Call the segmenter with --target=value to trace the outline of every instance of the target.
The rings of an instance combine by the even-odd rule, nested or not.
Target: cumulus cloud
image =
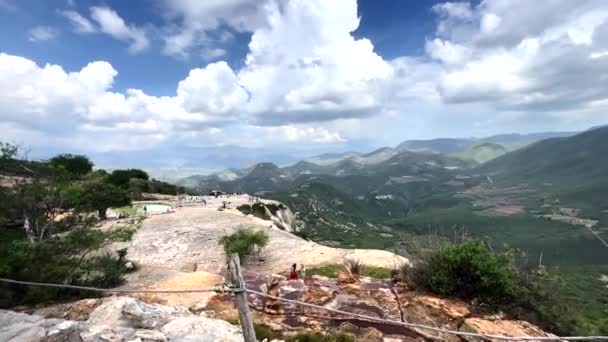
[[[192,70],[189,76],[179,83],[174,96],[152,96],[138,89],[128,89],[125,93],[112,91],[113,82],[118,73],[109,62],[94,61],[77,71],[68,72],[60,66],[48,64],[41,66],[26,58],[0,53],[0,109],[0,122],[13,124],[23,128],[51,135],[76,136],[83,132],[96,132],[105,136],[109,135],[132,139],[138,135],[154,136],[156,141],[161,137],[167,138],[180,133],[200,130],[234,121],[234,113],[247,98],[246,94],[235,82],[235,76],[224,62],[209,65],[205,68]]]
[[[29,41],[34,42],[46,41],[54,39],[58,35],[58,31],[52,27],[46,26],[38,26],[29,30],[29,38],[28,36]]]
[[[237,77],[224,61],[210,64],[205,67],[191,70],[187,78],[179,82],[177,90],[177,95],[183,103],[185,109],[189,112],[196,113],[200,112],[218,115],[237,114],[238,110],[246,103],[248,96],[246,92],[238,83]]]
[[[209,33],[219,29],[218,41],[225,42],[231,38],[232,34],[221,25],[225,25],[237,31],[246,31],[251,32],[263,25],[266,21],[265,6],[271,1],[267,0],[252,1],[248,0],[210,0],[204,1],[182,0],[164,0],[165,6],[171,19],[175,20],[178,24],[168,30],[162,38],[164,42],[163,52],[168,55],[181,58],[187,58],[194,48],[209,48],[209,44],[214,41]]]
[[[258,123],[276,125],[282,123],[332,120],[343,117],[361,117],[370,115],[381,107],[383,82],[391,77],[393,71],[389,63],[374,52],[372,43],[366,39],[355,39],[351,33],[360,25],[355,1],[311,1],[295,0],[287,3],[281,8],[277,5],[266,7],[269,25],[255,31],[251,39],[245,67],[238,72],[240,83],[252,94],[249,108]]]
[[[209,61],[215,60],[225,55],[226,55],[226,50],[221,48],[208,48],[203,50],[202,55],[203,59]]]
[[[451,131],[492,133],[486,127],[540,127],[540,123],[550,121],[572,123],[577,109],[585,112],[586,123],[606,116],[608,63],[608,6],[604,1],[585,0],[575,3],[568,0],[556,0],[546,3],[517,0],[485,0],[476,5],[470,2],[445,2],[432,7],[438,18],[437,31],[426,41],[424,54],[386,60],[377,54],[370,40],[352,36],[359,25],[356,0],[224,1],[182,1],[166,2],[168,26],[160,30],[164,54],[186,57],[193,52],[212,63],[193,69],[175,85],[175,93],[157,97],[138,89],[117,92],[111,88],[118,71],[106,61],[95,61],[76,71],[67,71],[57,65],[38,65],[27,58],[0,54],[0,121],[4,124],[56,135],[68,130],[81,139],[94,136],[112,148],[130,148],[147,139],[153,144],[171,140],[183,143],[230,143],[227,133],[264,146],[264,141],[278,141],[296,144],[317,143],[344,143],[365,135],[371,138],[379,131],[392,131],[398,141],[406,137],[395,126],[447,135]],[[142,51],[150,44],[144,28],[128,24],[109,7],[92,7],[90,20],[73,11],[62,12],[79,33],[102,32],[130,43],[131,52]],[[226,52],[220,43],[232,40],[232,32],[251,32],[246,59],[238,70],[223,60]]]
[[[345,142],[346,140],[337,132],[332,132],[323,127],[319,127],[288,125],[263,128],[267,133],[280,138],[276,140],[283,140],[288,142],[327,143],[331,144]]]
[[[68,19],[70,23],[74,29],[77,33],[92,33],[98,31],[90,20],[84,17],[79,13],[73,10],[65,10],[58,12],[63,16]]]
[[[149,42],[145,30],[144,30],[133,25],[127,25],[123,19],[113,10],[107,7],[91,7],[91,17],[100,27],[101,31],[119,40],[130,42],[129,51],[133,53],[138,53],[145,49],[149,46]]]
[[[442,4],[435,7],[442,15],[437,34],[442,37],[431,40],[426,44],[427,54],[442,64],[444,70],[437,87],[442,98],[446,103],[487,102],[499,110],[556,111],[585,106],[589,102],[605,99],[608,95],[604,82],[608,66],[608,59],[601,57],[608,41],[602,33],[608,26],[608,6],[605,2],[590,0],[577,2],[559,0],[543,3],[519,0],[515,1],[487,0],[472,8],[459,3]]]

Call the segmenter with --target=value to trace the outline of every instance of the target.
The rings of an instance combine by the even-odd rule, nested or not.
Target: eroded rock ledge
[[[61,341],[74,342],[131,341],[135,342],[158,341],[194,341],[211,342],[216,341],[241,342],[243,338],[238,328],[225,321],[206,317],[205,314],[196,315],[182,307],[145,303],[135,298],[123,297],[108,297],[91,305],[91,300],[80,301],[72,304],[62,312],[49,310],[45,313],[49,316],[63,316],[67,313],[74,318],[86,318],[86,320],[72,320],[60,318],[47,318],[36,314],[32,315],[5,310],[0,310],[0,341],[30,342],[57,342]]]

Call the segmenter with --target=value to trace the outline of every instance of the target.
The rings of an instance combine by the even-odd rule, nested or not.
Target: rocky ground
[[[129,297],[111,297],[103,299],[88,299],[65,305],[55,306],[30,314],[4,310],[0,310],[0,341],[29,342],[83,342],[122,341],[143,342],[162,341],[241,342],[243,338],[238,328],[223,320],[209,318],[203,313],[195,314],[180,306],[171,306],[149,303]]]
[[[389,281],[355,277],[344,269],[335,280],[316,276],[298,280],[287,280],[277,273],[286,273],[292,263],[310,266],[341,263],[346,257],[358,259],[369,265],[391,268],[410,262],[406,259],[386,251],[374,250],[351,250],[326,247],[279,229],[270,221],[244,215],[234,208],[248,200],[247,196],[209,200],[206,208],[199,204],[175,209],[174,213],[148,217],[128,245],[128,258],[138,265],[137,271],[129,275],[125,288],[165,290],[192,289],[209,289],[223,282],[225,257],[217,240],[234,231],[240,225],[254,226],[270,234],[270,242],[262,255],[264,260],[245,265],[244,272],[247,288],[303,302],[388,320],[414,322],[453,330],[517,336],[549,336],[540,329],[526,322],[510,320],[498,315],[488,315],[462,302],[425,295]],[[227,322],[236,322],[237,314],[230,294],[204,293],[188,294],[141,294],[128,297],[111,297],[92,299],[37,308],[21,308],[21,312],[0,310],[0,341],[75,341],[130,341],[135,342],[158,341],[243,341],[239,327]],[[393,325],[338,315],[322,310],[275,302],[259,295],[249,294],[249,301],[256,323],[267,325],[276,336],[288,336],[305,329],[315,331],[340,331],[352,334],[360,341],[458,341],[462,339],[450,334]],[[231,202],[228,209],[218,210],[224,200]],[[126,245],[116,245],[112,248],[120,248]]]
[[[266,277],[250,274],[246,276],[247,287],[263,292],[328,308],[351,312],[386,320],[417,323],[452,330],[512,336],[553,336],[527,322],[508,319],[499,314],[488,314],[461,301],[440,298],[418,293],[401,284],[394,284],[387,280],[354,277],[343,270],[337,280],[316,276],[302,280],[288,280],[276,276]],[[408,328],[335,314],[324,310],[292,304],[279,303],[258,295],[249,294],[249,302],[254,312],[256,322],[264,323],[274,330],[286,335],[293,334],[304,329],[322,331],[335,329],[356,335],[357,341],[463,341],[453,334],[425,330],[420,328]],[[236,313],[232,307],[230,295],[217,295],[209,302],[207,308],[220,317],[236,317]]]
[[[132,287],[153,285],[184,272],[204,271],[216,274],[223,274],[225,267],[225,255],[218,242],[221,237],[235,231],[241,225],[249,226],[266,231],[270,237],[270,242],[261,255],[264,261],[251,263],[245,266],[247,271],[262,274],[278,273],[288,271],[290,266],[294,263],[310,266],[335,263],[340,263],[346,258],[360,259],[369,265],[393,268],[405,263],[410,263],[407,259],[387,251],[377,250],[345,249],[334,248],[320,245],[279,229],[271,222],[250,215],[246,216],[236,209],[238,205],[248,203],[248,195],[225,198],[210,199],[205,208],[201,204],[178,208],[172,213],[148,217],[128,245],[116,245],[115,248],[128,247],[128,259],[135,261],[141,267],[139,271],[129,277],[127,286]],[[224,201],[230,202],[227,210],[218,210]]]
[[[148,342],[158,341],[243,341],[231,294],[212,294],[206,298],[169,294],[138,298],[113,296],[99,299],[89,299],[19,312],[0,310],[0,341],[47,341],[85,342],[118,341]],[[386,320],[417,323],[451,330],[511,336],[552,337],[530,323],[506,318],[499,314],[489,314],[464,302],[425,295],[389,281],[355,277],[343,270],[335,280],[317,276],[298,280],[288,280],[278,275],[266,276],[248,274],[244,277],[248,288],[298,301]],[[255,322],[266,326],[278,341],[305,330],[322,332],[337,331],[350,334],[358,341],[380,342],[413,341],[498,341],[491,339],[479,339],[416,328],[407,328],[372,320],[349,317],[319,309],[277,302],[255,294],[248,295]],[[195,272],[181,279],[182,281],[208,283],[213,280],[207,272]],[[154,301],[172,301],[182,305],[159,304]],[[169,282],[165,286],[181,286],[185,283]]]

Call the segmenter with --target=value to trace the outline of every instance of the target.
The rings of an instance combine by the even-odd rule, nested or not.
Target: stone
[[[225,321],[218,320],[201,317],[180,317],[170,322],[161,328],[161,332],[166,335],[169,339],[176,339],[187,335],[189,340],[208,341],[242,342],[243,338],[238,328]]]
[[[81,341],[79,333],[80,323],[73,321],[64,321],[48,329],[44,341],[48,342],[61,341]]]
[[[78,335],[79,324],[77,322],[54,319],[46,319],[41,316],[14,312],[6,310],[0,310],[0,341],[29,342],[37,342],[41,341],[48,342],[77,342],[82,341]]]
[[[238,328],[225,321],[205,317],[204,315],[195,315],[183,307],[169,306],[157,304],[148,304],[134,298],[126,297],[108,297],[90,314],[87,321],[75,321],[59,319],[48,319],[38,315],[32,315],[5,310],[0,310],[0,341],[31,342],[121,342],[207,341],[242,341],[243,337]]]
[[[167,337],[162,333],[158,331],[152,330],[137,330],[136,332],[135,330],[135,335],[136,339],[138,339],[143,342],[167,341]]]
[[[514,337],[521,336],[544,337],[556,337],[554,335],[547,333],[538,327],[528,322],[516,320],[501,320],[493,321],[477,317],[473,317],[465,319],[465,320],[461,330],[494,335],[502,335]],[[479,338],[474,338],[462,337],[469,341],[479,341]],[[503,341],[498,339],[485,339],[489,341]]]
[[[70,304],[66,309],[63,314],[63,318],[71,320],[77,320],[79,321],[88,319],[91,312],[101,304],[102,300],[98,298],[93,298],[91,299],[86,299],[80,300]]]
[[[105,330],[110,330],[116,327],[126,326],[126,322],[122,318],[122,309],[127,302],[135,301],[135,298],[123,297],[109,297],[90,314],[87,322],[89,326],[89,334],[93,335],[101,332]]]
[[[337,277],[337,283],[340,284],[352,284],[357,282],[358,281],[358,277],[350,272],[346,267],[342,267],[340,271],[338,272]]]
[[[470,315],[470,311],[467,305],[463,302],[456,300],[445,299],[441,298],[424,295],[415,296],[415,300],[420,303],[435,309],[440,310],[452,318],[459,320],[464,318]]]
[[[129,320],[129,325],[136,328],[151,329],[156,329],[163,326],[173,319],[192,315],[192,313],[183,307],[162,305],[158,304],[148,304],[138,300],[133,299],[125,303],[122,309],[123,317]]]

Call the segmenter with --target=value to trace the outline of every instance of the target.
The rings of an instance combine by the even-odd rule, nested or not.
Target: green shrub
[[[268,341],[279,339],[281,336],[277,333],[272,330],[268,325],[264,324],[262,324],[254,323],[254,327],[256,338],[258,341],[262,341],[266,339]]]
[[[374,266],[366,266],[363,270],[363,271],[362,275],[376,279],[387,279],[392,277],[392,270],[386,268]]]
[[[309,276],[318,275],[330,278],[336,278],[338,273],[341,269],[341,265],[337,264],[332,264],[328,265],[325,265],[317,267],[314,267],[306,270],[306,276]]]
[[[260,252],[269,242],[269,235],[263,231],[260,230],[256,231],[248,227],[239,227],[236,232],[230,235],[223,236],[219,241],[227,255],[230,255],[235,253],[239,255],[241,263],[244,263],[248,257],[254,254],[259,258]]]
[[[75,177],[82,176],[92,171],[94,165],[92,161],[87,157],[82,155],[61,154],[54,157],[49,160],[49,165],[54,168],[67,172]]]
[[[354,342],[355,340],[353,335],[341,332],[325,334],[318,332],[313,332],[305,331],[297,334],[297,335],[290,337],[285,340],[288,342]]]
[[[330,264],[311,268],[306,270],[306,276],[309,277],[314,275],[318,275],[330,278],[336,278],[339,271],[342,269],[343,265],[337,264]],[[369,277],[376,279],[384,279],[391,278],[391,274],[392,270],[386,268],[373,266],[367,266],[363,268],[361,275]]]
[[[123,275],[129,271],[125,266],[124,260],[117,254],[109,253],[97,254],[93,253],[113,241],[129,241],[134,231],[130,228],[120,228],[109,231],[101,231],[84,225],[74,228],[62,236],[35,242],[24,239],[14,240],[0,252],[0,277],[21,280],[108,288],[120,285],[123,281]],[[0,307],[6,307],[23,304],[37,303],[76,296],[93,296],[97,294],[75,290],[44,287],[26,286],[15,284],[1,284],[0,289]]]
[[[344,266],[354,275],[360,275],[362,274],[364,269],[365,269],[365,264],[359,260],[357,259],[346,258],[343,263]]]
[[[442,250],[432,253],[428,259],[417,264],[414,270],[413,279],[416,284],[432,292],[446,296],[456,296],[466,299],[477,298],[487,303],[494,304],[505,303],[514,298],[517,274],[512,257],[508,254],[499,254],[491,252],[482,241],[470,240],[458,245],[452,246]]]
[[[245,204],[238,206],[236,209],[243,213],[244,215],[248,215],[251,214],[252,210],[251,206],[248,204]]]

